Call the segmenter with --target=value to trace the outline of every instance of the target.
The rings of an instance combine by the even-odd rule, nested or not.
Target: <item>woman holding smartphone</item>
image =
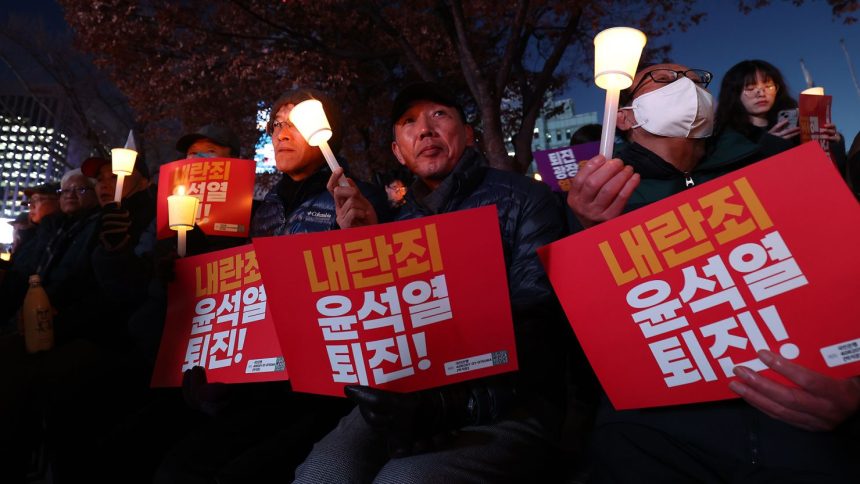
[[[730,68],[723,77],[715,119],[715,133],[713,149],[741,149],[748,154],[751,162],[769,157],[798,145],[800,129],[797,123],[797,103],[792,97],[780,71],[770,63],[762,60],[745,60]],[[841,138],[833,124],[827,124],[822,127],[822,137],[834,143],[834,153],[844,149],[840,142]]]

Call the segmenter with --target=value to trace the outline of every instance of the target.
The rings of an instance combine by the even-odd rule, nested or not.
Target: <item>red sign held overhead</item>
[[[573,328],[615,409],[661,406],[717,400],[738,397],[728,387],[735,365],[742,365],[780,381],[788,382],[759,361],[755,352],[766,348],[813,370],[837,377],[860,375],[860,325],[854,309],[860,262],[855,246],[860,237],[860,207],[817,144],[809,143],[617,218],[540,249],[539,254]]]
[[[360,384],[396,391],[414,391],[516,370],[516,353],[503,255],[495,206],[375,226],[319,233],[254,239],[254,245],[269,294],[278,334],[286,356],[293,388],[304,392],[343,396],[343,385]]]
[[[185,194],[197,197],[200,201],[196,221],[197,226],[207,235],[248,237],[254,188],[255,164],[252,160],[225,158],[190,158],[165,164],[160,167],[157,206],[157,236],[159,240],[175,236],[176,232],[169,228],[167,197],[174,194],[177,187],[181,186],[185,187]]]
[[[183,372],[195,366],[204,367],[210,382],[234,383],[288,380],[283,356],[268,307],[269,298],[263,284],[253,246],[247,245],[177,260],[175,265],[176,279],[168,288],[168,304],[166,321],[152,382],[155,387],[181,385]]]

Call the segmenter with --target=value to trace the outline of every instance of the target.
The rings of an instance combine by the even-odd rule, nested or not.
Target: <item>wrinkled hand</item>
[[[131,224],[131,218],[128,210],[121,208],[119,204],[112,202],[102,207],[101,224],[99,235],[99,239],[103,247],[109,251],[117,251],[127,246],[130,239],[129,231]]]
[[[603,156],[599,155],[585,162],[572,180],[566,201],[576,216],[585,229],[613,218],[621,214],[627,202],[640,182],[640,176],[634,172],[632,167],[624,165],[620,159],[614,159],[606,160]]]
[[[778,122],[767,132],[771,135],[785,139],[789,139],[796,136],[801,132],[799,126],[789,127],[789,120],[785,119]]]
[[[364,386],[352,385],[344,388],[346,396],[355,401],[366,422],[386,438],[389,455],[394,458],[430,451],[450,437],[450,431],[459,428],[468,423],[467,398],[463,393],[444,394],[440,391],[429,390],[420,392],[396,393]]]
[[[837,379],[826,376],[791,362],[781,356],[766,350],[758,351],[759,359],[769,367],[796,384],[798,388],[790,387],[763,376],[748,368],[741,366],[736,366],[733,373],[740,378],[731,382],[729,387],[751,405],[772,417],[800,428],[812,431],[832,430],[857,412],[860,407],[860,377]]]
[[[205,369],[199,366],[195,366],[183,373],[182,390],[183,398],[188,406],[193,409],[200,411],[210,416],[215,416],[227,406],[227,386],[222,383],[208,383],[205,371]]]
[[[819,132],[820,138],[832,142],[840,142],[841,136],[838,132],[835,124],[829,123],[831,124],[824,124],[821,128]]]
[[[342,168],[338,168],[332,174],[327,184],[327,188],[334,198],[337,224],[342,228],[347,228],[378,224],[377,215],[372,205],[362,194],[357,187],[354,181],[344,176]],[[345,181],[347,186],[340,186],[341,177]]]

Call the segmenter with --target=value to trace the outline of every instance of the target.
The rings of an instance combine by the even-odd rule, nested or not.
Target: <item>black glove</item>
[[[355,401],[367,423],[386,438],[389,455],[394,458],[429,451],[450,438],[453,431],[468,425],[485,424],[497,419],[506,405],[499,405],[500,401],[509,402],[507,395],[512,395],[512,390],[504,389],[505,398],[499,398],[499,392],[482,387],[471,388],[463,383],[435,389],[408,393],[396,393],[364,386],[345,386],[345,395]]]
[[[214,416],[223,411],[228,406],[228,390],[227,385],[220,383],[208,383],[204,367],[195,366],[190,369],[185,371],[183,375],[182,388],[183,399],[191,408],[202,412],[210,416]]]
[[[131,224],[130,212],[122,208],[114,201],[102,207],[101,220],[101,226],[99,236],[102,246],[109,251],[117,251],[125,247],[128,243],[130,239],[129,231]]]

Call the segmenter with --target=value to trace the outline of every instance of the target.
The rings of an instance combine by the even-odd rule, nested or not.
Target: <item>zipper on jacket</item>
[[[695,183],[690,173],[686,172],[684,172],[685,180],[685,187],[688,188],[695,186]]]

